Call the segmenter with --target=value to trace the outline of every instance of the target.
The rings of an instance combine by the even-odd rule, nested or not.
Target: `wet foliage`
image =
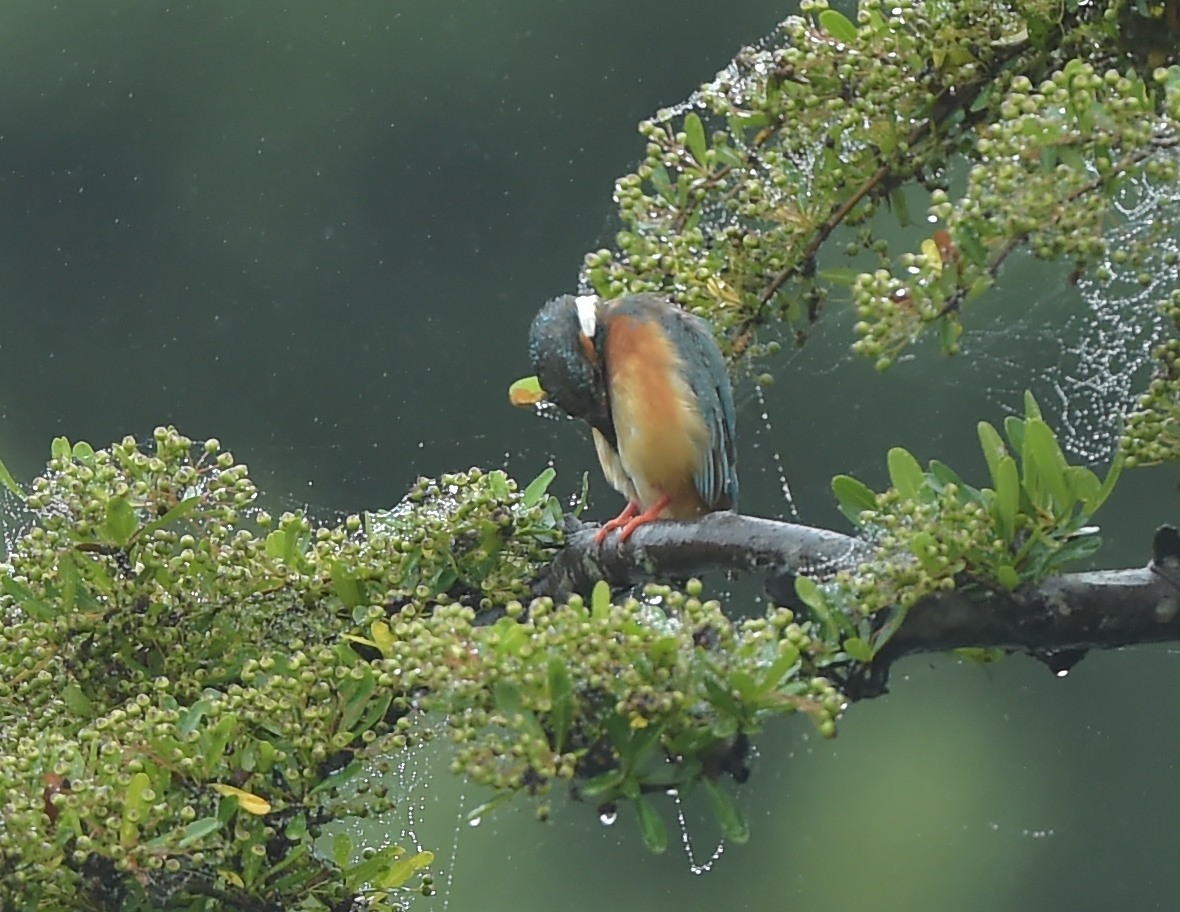
[[[829,736],[844,699],[822,672],[835,653],[810,623],[776,607],[760,618],[734,622],[694,583],[616,602],[605,587],[561,605],[528,597],[528,586],[561,543],[561,510],[546,492],[551,470],[522,492],[501,472],[470,471],[421,481],[395,510],[325,526],[293,512],[275,518],[257,509],[248,471],[212,440],[201,445],[162,427],[145,450],[130,438],[103,450],[58,439],[46,472],[18,493],[30,516],[0,571],[0,667],[1,799],[0,902],[7,908],[180,909],[335,909],[362,895],[370,909],[395,908],[430,885],[430,852],[411,853],[395,846],[359,853],[339,835],[328,849],[316,841],[328,823],[388,811],[394,801],[390,780],[402,752],[440,730],[454,743],[453,769],[508,796],[533,795],[543,817],[553,783],[565,782],[596,805],[632,802],[649,846],[661,850],[667,838],[648,793],[706,787],[720,824],[733,839],[745,838],[745,824],[722,783],[744,777],[749,737],[771,716],[802,712]]]
[[[846,701],[838,683],[850,664],[869,661],[917,598],[950,586],[1010,589],[1092,553],[1089,518],[1110,489],[1088,470],[1069,465],[1034,404],[1004,431],[979,429],[992,484],[972,488],[941,463],[924,469],[904,450],[890,454],[891,489],[878,495],[850,479],[836,482],[842,505],[882,548],[880,564],[799,588],[806,612],[771,606],[761,616],[737,620],[696,581],[619,598],[603,586],[563,604],[531,596],[531,584],[563,542],[561,507],[547,492],[549,472],[522,490],[502,472],[474,470],[421,481],[395,510],[323,524],[299,513],[265,514],[246,470],[214,440],[199,444],[166,427],[144,448],[130,438],[104,449],[56,440],[47,470],[26,489],[0,471],[28,519],[0,568],[0,871],[0,907],[11,909],[395,909],[431,886],[431,853],[321,839],[329,823],[390,810],[398,756],[434,731],[451,741],[453,771],[496,789],[500,800],[524,794],[545,817],[554,785],[567,785],[607,816],[626,807],[653,851],[667,846],[657,795],[701,788],[729,839],[749,835],[728,788],[745,778],[750,740],[771,717],[801,713],[830,737]],[[1175,3],[864,0],[854,20],[810,0],[771,37],[742,53],[688,102],[644,122],[645,159],[615,186],[622,228],[614,246],[587,255],[582,282],[602,296],[657,289],[714,320],[731,355],[774,352],[758,331],[782,323],[802,338],[837,286],[848,290],[858,314],[856,349],[884,369],[914,340],[932,331],[954,352],[970,303],[986,293],[1016,249],[1092,272],[1129,261],[1150,279],[1173,255],[1180,92]],[[1128,462],[1175,458],[1176,342],[1159,346],[1157,376],[1126,428]],[[1107,232],[1128,192],[1155,194],[1158,229],[1134,249],[1110,249]],[[926,214],[912,250],[895,255],[878,231],[882,217],[911,224],[910,210]],[[1174,326],[1175,296],[1163,302]]]
[[[1114,489],[1124,461],[1119,457],[1102,480],[1088,467],[1070,464],[1032,396],[1026,394],[1025,417],[1009,416],[1004,425],[1006,440],[986,421],[977,425],[991,486],[972,486],[947,464],[933,459],[925,470],[907,450],[894,447],[887,456],[891,486],[879,494],[850,476],[836,476],[832,485],[842,510],[875,548],[871,559],[819,582],[801,576],[797,584],[800,596],[841,643],[850,660],[869,663],[905,621],[907,610],[923,598],[948,590],[979,594],[1010,593],[1076,566],[1096,552],[1102,544],[1092,518]]]
[[[1076,275],[1108,276],[1135,262],[1141,284],[1176,273],[1180,123],[1180,16],[1176,4],[1058,0],[860,3],[855,21],[815,0],[760,42],[743,50],[684,104],[663,110],[639,127],[647,143],[644,161],[617,182],[615,196],[622,225],[614,244],[585,256],[583,285],[607,297],[630,291],[661,290],[714,321],[732,353],[774,354],[774,343],[759,342],[759,328],[787,329],[800,341],[836,293],[850,298],[858,316],[854,349],[884,370],[917,339],[933,332],[946,352],[955,353],[972,303],[989,293],[1008,258],[1017,251],[1071,264]],[[1129,217],[1153,226],[1123,245],[1111,230]],[[900,227],[911,248],[892,251],[885,236]],[[1132,214],[1136,200],[1157,201]]]

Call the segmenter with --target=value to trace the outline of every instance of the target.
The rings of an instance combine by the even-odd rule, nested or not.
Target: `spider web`
[[[1107,253],[1104,260],[1078,277],[1076,293],[1068,288],[1051,294],[1000,332],[965,332],[962,357],[977,360],[990,377],[1010,377],[1012,382],[991,385],[992,396],[1004,409],[1015,412],[1021,409],[1021,388],[1029,388],[1056,429],[1064,449],[1091,463],[1108,461],[1115,453],[1124,421],[1149,381],[1153,349],[1168,336],[1168,321],[1158,307],[1180,284],[1180,223],[1180,187],[1155,183],[1141,177],[1129,180],[1113,201],[1120,220],[1106,233]],[[1013,337],[1028,341],[1038,357],[1027,361],[1010,353]],[[1177,158],[1175,150],[1165,153]]]

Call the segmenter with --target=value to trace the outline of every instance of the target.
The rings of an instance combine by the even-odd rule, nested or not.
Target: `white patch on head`
[[[582,295],[575,298],[576,310],[581,330],[588,338],[593,339],[597,329],[597,309],[601,298],[595,295]]]

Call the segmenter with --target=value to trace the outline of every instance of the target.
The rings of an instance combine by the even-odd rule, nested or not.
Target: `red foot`
[[[630,502],[619,516],[603,525],[596,535],[595,542],[599,545],[611,530],[622,527],[617,539],[619,543],[625,542],[638,527],[661,518],[660,515],[670,502],[670,498],[666,495],[662,495],[651,507],[641,513],[638,512],[638,505]]]
[[[621,513],[615,518],[610,520],[601,527],[596,534],[594,539],[596,544],[601,544],[608,534],[615,529],[626,525],[638,512],[638,504],[634,502],[629,502]]]

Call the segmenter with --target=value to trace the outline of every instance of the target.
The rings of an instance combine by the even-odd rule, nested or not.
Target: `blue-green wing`
[[[736,469],[736,415],[727,365],[717,346],[709,325],[698,317],[678,309],[678,317],[669,328],[677,337],[672,340],[687,359],[682,368],[684,377],[697,399],[710,436],[708,452],[694,475],[695,485],[705,505],[712,510],[737,508],[739,484]]]

